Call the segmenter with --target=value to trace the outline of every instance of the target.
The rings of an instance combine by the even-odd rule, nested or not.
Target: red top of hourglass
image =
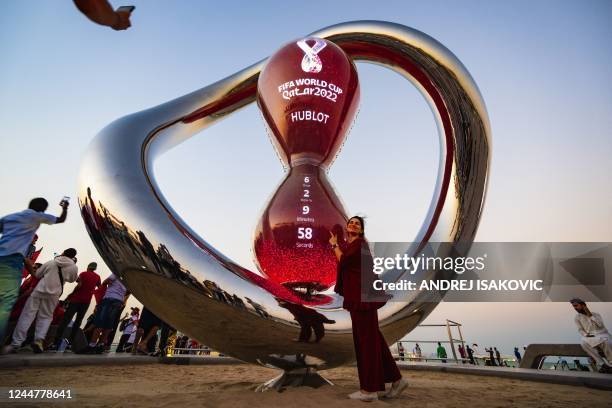
[[[308,163],[326,168],[330,165],[338,151],[355,117],[359,99],[359,85],[355,66],[339,46],[327,40],[316,38],[307,38],[286,44],[269,59],[259,78],[257,99],[258,104],[273,135],[273,142],[284,164],[292,167],[299,164]]]

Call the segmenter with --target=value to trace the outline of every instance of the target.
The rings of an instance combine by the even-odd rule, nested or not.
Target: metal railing
[[[449,344],[452,352],[453,357],[452,359],[458,364],[469,360],[468,358],[460,357],[458,358],[455,349],[455,343],[460,343],[465,351],[465,341],[464,341],[461,329],[462,324],[448,319],[446,319],[446,324],[421,324],[416,327],[447,327],[448,340],[402,340],[398,342],[398,355],[399,353],[399,347],[403,347],[402,343],[419,343],[423,344],[432,343],[436,344],[439,343]],[[446,358],[415,356],[407,359],[420,361],[425,360],[437,360],[441,361],[450,360],[450,358]],[[458,332],[459,339],[453,338],[452,327],[456,327]],[[404,354],[408,354],[406,351]]]

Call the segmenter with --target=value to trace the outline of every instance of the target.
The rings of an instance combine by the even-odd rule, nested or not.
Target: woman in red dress
[[[329,241],[338,260],[336,292],[344,297],[343,308],[350,312],[352,323],[352,329],[360,383],[360,390],[349,395],[349,398],[365,401],[373,401],[378,399],[378,392],[385,392],[385,383],[392,383],[391,387],[383,396],[387,398],[397,397],[407,387],[408,383],[401,375],[387,344],[378,327],[377,309],[384,303],[378,302],[363,302],[361,286],[362,280],[370,283],[365,290],[372,289],[371,284],[375,278],[372,268],[372,257],[367,242],[364,237],[364,221],[362,217],[355,216],[349,219],[346,227],[347,239],[345,245],[340,246],[336,235],[332,234]]]

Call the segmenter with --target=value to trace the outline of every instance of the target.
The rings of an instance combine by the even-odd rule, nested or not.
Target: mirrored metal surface
[[[118,119],[102,130],[93,141],[84,158],[80,174],[79,199],[81,213],[92,241],[110,269],[119,276],[136,297],[161,318],[188,335],[215,349],[242,360],[289,370],[306,367],[325,369],[346,363],[354,358],[350,318],[335,293],[305,297],[240,266],[216,250],[186,224],[167,202],[157,185],[152,171],[155,158],[209,126],[254,101],[258,76],[267,60],[263,60],[225,79],[162,105]],[[415,241],[471,242],[475,235],[484,202],[491,148],[489,123],[483,100],[469,73],[452,53],[431,37],[408,27],[384,22],[365,21],[339,24],[310,34],[338,44],[355,61],[372,62],[394,70],[409,80],[421,91],[436,117],[441,143],[439,174],[429,212]],[[381,330],[389,343],[395,342],[419,324],[437,306],[417,292],[407,302],[390,302],[378,311]],[[385,276],[388,281],[402,276]],[[414,253],[419,247],[407,249]]]

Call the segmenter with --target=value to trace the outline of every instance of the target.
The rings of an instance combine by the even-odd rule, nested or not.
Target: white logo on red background
[[[297,42],[297,45],[303,50],[305,54],[301,62],[301,67],[304,72],[313,73],[319,73],[322,69],[323,64],[320,58],[317,54],[323,49],[325,48],[327,44],[324,40],[316,38],[309,38]],[[312,47],[307,44],[307,41],[314,41],[314,45]]]

